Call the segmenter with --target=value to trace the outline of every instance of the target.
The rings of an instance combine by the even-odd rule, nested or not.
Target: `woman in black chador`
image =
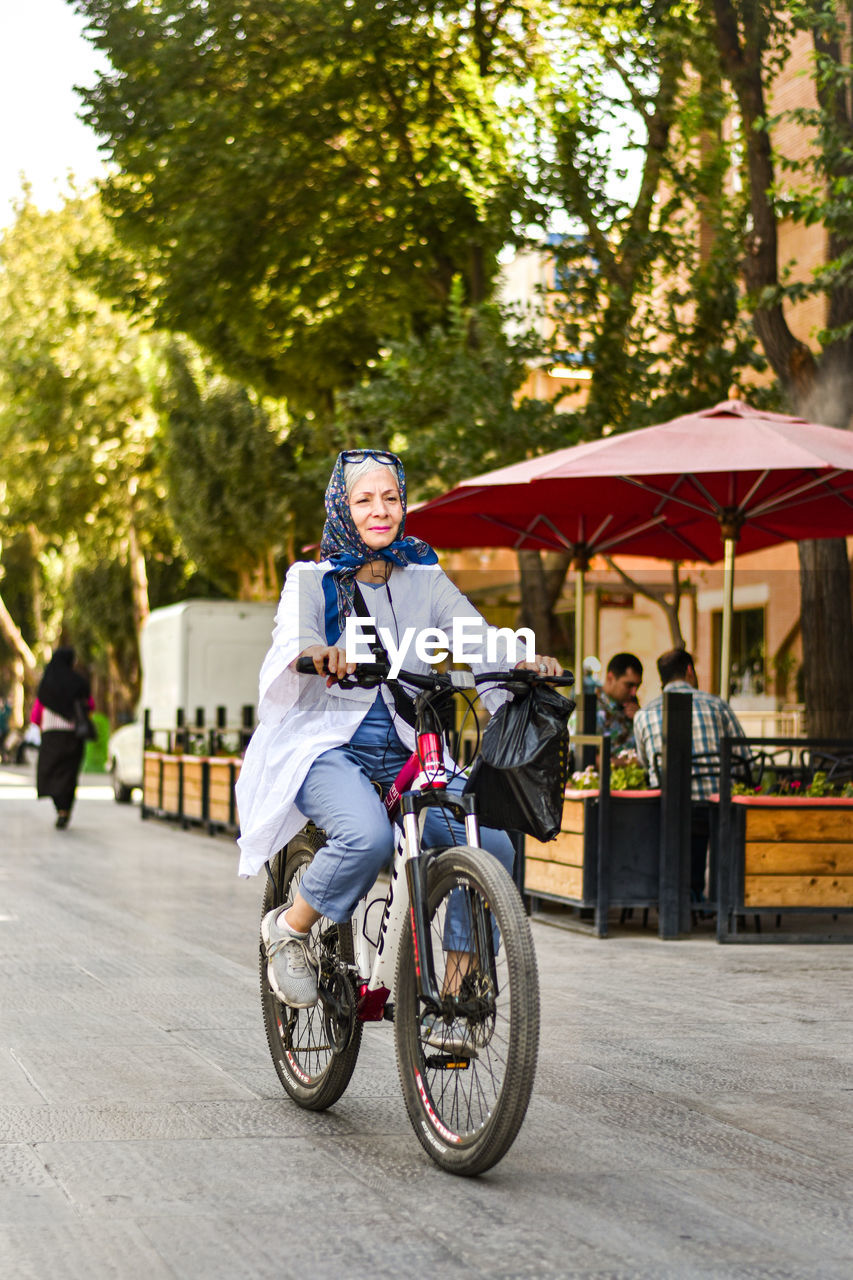
[[[85,739],[77,734],[78,706],[88,712],[94,707],[88,679],[74,668],[75,650],[67,645],[56,650],[46,668],[38,689],[31,720],[41,727],[41,741],[37,769],[37,793],[39,798],[50,797],[57,811],[56,826],[63,829],[68,823],[85,748]]]

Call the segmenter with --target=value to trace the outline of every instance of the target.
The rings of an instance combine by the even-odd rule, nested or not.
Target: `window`
[[[762,694],[766,691],[765,637],[765,609],[757,608],[735,609],[732,620],[731,657],[731,694],[751,695]],[[722,624],[722,612],[716,609],[712,615],[712,654],[713,692],[720,694],[720,671]]]

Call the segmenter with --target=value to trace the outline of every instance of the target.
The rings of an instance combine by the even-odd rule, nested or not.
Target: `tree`
[[[754,336],[739,316],[735,263],[745,208],[725,187],[731,153],[721,130],[727,104],[713,50],[690,2],[674,5],[654,0],[577,0],[566,12],[568,50],[565,67],[554,86],[550,113],[555,144],[542,169],[543,186],[568,218],[569,229],[553,248],[558,270],[552,303],[557,319],[555,348],[579,358],[591,376],[588,400],[579,415],[585,436],[634,428],[723,399],[744,368],[758,364]]]
[[[405,455],[407,475],[412,492],[419,499],[436,495],[465,477],[572,442],[573,419],[545,401],[533,399],[520,393],[531,361],[542,360],[541,344],[531,332],[508,338],[505,313],[495,303],[466,306],[460,280],[452,290],[446,326],[436,326],[425,335],[389,343],[375,369],[360,384],[338,394],[336,420],[343,435],[354,444],[380,443]]]
[[[281,478],[287,467],[286,421],[280,410],[265,405],[247,389],[216,373],[185,345],[173,340],[166,353],[164,375],[156,399],[164,424],[164,455],[169,508],[178,532],[190,555],[223,592],[241,599],[270,599],[278,595],[277,558],[283,554],[290,519]]]
[[[566,229],[549,239],[556,272],[545,304],[554,321],[552,357],[578,363],[590,379],[587,400],[573,415],[573,436],[587,438],[646,425],[724,399],[745,368],[763,368],[750,327],[739,316],[736,264],[744,206],[724,188],[731,157],[721,128],[727,106],[712,45],[702,28],[696,29],[694,3],[674,5],[654,0],[577,0],[562,11],[561,42],[551,81],[538,104],[542,144],[535,183],[543,202]],[[560,595],[570,557],[551,557],[543,564],[534,552],[525,554],[523,595],[530,618],[533,600],[540,600],[538,625],[554,634],[553,604]],[[676,629],[680,578],[673,566],[674,593],[652,593]]]
[[[498,0],[438,5],[409,0],[378,4],[362,0],[294,0],[288,3],[163,0],[142,6],[134,0],[79,0],[92,41],[108,55],[113,68],[85,98],[87,116],[118,167],[103,194],[129,256],[111,255],[108,273],[116,293],[167,329],[187,333],[218,359],[226,371],[264,392],[286,396],[292,408],[328,409],[334,391],[355,381],[384,342],[441,323],[454,277],[462,277],[470,301],[484,300],[494,278],[497,255],[527,197],[522,157],[516,144],[518,91],[532,72],[537,3]]]
[[[139,669],[138,638],[132,624],[133,612],[132,585],[127,566],[110,554],[111,549],[107,543],[100,554],[88,546],[74,566],[63,594],[63,625],[79,653],[83,654],[94,677],[93,692],[98,709],[105,713],[112,724],[120,723],[133,715],[139,691]]]
[[[848,429],[853,421],[853,115],[849,104],[853,70],[842,8],[830,0],[795,3],[781,11],[758,0],[705,0],[705,10],[716,39],[721,64],[736,99],[740,121],[751,222],[742,265],[753,322],[771,366],[795,410],[804,416]],[[853,610],[848,557],[843,539],[800,543],[801,620],[804,656],[805,695],[811,732],[819,736],[849,736],[853,730]],[[809,81],[815,98],[788,116],[812,132],[807,159],[793,162],[773,155],[773,127],[784,117],[768,120],[768,98],[774,79],[789,58],[792,35],[806,33],[813,48]],[[779,258],[779,222],[784,216],[805,226],[823,226],[826,236],[826,259],[807,282],[794,283]],[[818,350],[794,335],[786,316],[785,301],[819,293],[826,298],[826,325],[817,338]],[[788,186],[779,175],[792,171],[798,184]]]
[[[75,270],[81,249],[105,243],[108,234],[95,200],[71,196],[59,210],[41,213],[25,195],[15,220],[0,240],[0,321],[5,339],[0,354],[0,440],[7,463],[0,486],[0,535],[27,545],[31,564],[31,644],[41,659],[60,634],[65,590],[89,547],[124,564],[134,604],[127,625],[132,636],[148,611],[146,541],[164,519],[157,489],[152,444],[157,425],[146,390],[145,365],[151,352],[147,337],[97,295]]]

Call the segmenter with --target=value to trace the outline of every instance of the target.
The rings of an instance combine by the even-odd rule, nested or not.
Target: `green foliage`
[[[100,297],[78,268],[81,257],[109,246],[110,234],[96,200],[72,195],[59,209],[42,212],[25,198],[0,243],[0,320],[5,340],[0,348],[0,442],[6,462],[0,482],[0,535],[7,602],[27,639],[43,659],[64,629],[102,678],[122,688],[121,698],[132,703],[137,669],[136,628],[147,607],[142,578],[138,601],[131,591],[131,572],[145,561],[157,591],[166,579],[178,586],[188,575],[186,556],[178,547],[165,500],[158,421],[150,400],[156,358],[150,336]]]
[[[100,298],[76,270],[81,252],[107,244],[110,236],[95,200],[72,196],[58,209],[41,213],[26,197],[0,243],[0,323],[5,337],[0,353],[0,444],[7,462],[0,486],[0,535],[26,545],[32,562],[25,591],[29,601],[21,621],[32,619],[32,642],[43,657],[59,636],[69,586],[76,567],[112,560],[128,569],[132,541],[144,550],[148,538],[165,525],[157,482],[154,439],[157,426],[146,392],[145,368],[150,356],[149,339],[124,316]]]
[[[774,198],[778,215],[809,226],[823,226],[827,236],[827,256],[805,281],[784,280],[778,290],[764,296],[766,302],[782,296],[797,300],[819,293],[830,299],[830,320],[836,320],[816,335],[824,349],[838,342],[853,352],[853,142],[853,114],[849,106],[853,80],[853,62],[850,55],[848,24],[834,0],[816,0],[789,5],[791,30],[812,36],[811,77],[816,99],[815,106],[801,106],[778,114],[765,122],[770,131],[788,119],[810,134],[813,142],[801,160],[779,155],[779,168],[791,177],[779,182]]]
[[[96,202],[73,198],[57,213],[41,214],[26,201],[0,246],[0,443],[11,462],[0,481],[0,535],[6,538],[8,587],[33,632],[48,632],[62,610],[28,600],[24,562],[13,563],[9,538],[26,539],[46,596],[67,603],[68,621],[101,660],[132,668],[133,546],[143,553],[152,605],[190,593],[270,594],[276,571],[318,537],[323,491],[334,451],[352,443],[386,444],[404,453],[415,497],[429,496],[468,475],[611,429],[625,430],[721,399],[750,371],[760,368],[738,283],[751,210],[725,183],[747,140],[722,128],[732,109],[709,36],[711,6],[701,0],[576,0],[564,6],[537,0],[370,3],[366,0],[78,0],[94,40],[113,65],[86,98],[87,112],[117,166],[104,191],[107,221]],[[814,31],[818,108],[799,117],[817,132],[808,183],[773,193],[777,211],[828,225],[832,249],[826,269],[805,285],[782,282],[788,297],[819,288],[842,300],[851,292],[849,73],[829,0],[793,4],[784,14],[736,0],[738,22],[752,13],[768,69],[781,64],[793,28]],[[549,296],[559,320],[551,352],[575,355],[594,373],[588,403],[570,414],[519,396],[526,373],[544,354],[493,302],[500,249],[523,242],[540,248],[556,218],[567,231],[556,248],[560,288]],[[840,307],[828,317],[826,341],[851,341],[853,313]],[[188,339],[157,339],[128,313]]]
[[[649,788],[645,771],[637,760],[629,760],[622,764],[614,764],[611,773],[611,790],[615,791],[632,790],[641,790]]]
[[[190,333],[230,371],[261,390],[287,396],[290,410],[327,418],[334,399],[346,434],[357,427],[359,402],[385,413],[380,391],[363,392],[371,367],[402,387],[406,362],[424,366],[450,316],[452,281],[462,281],[462,300],[477,307],[492,293],[498,250],[535,222],[568,215],[571,231],[558,251],[565,286],[556,349],[578,353],[595,374],[579,425],[585,435],[631,427],[723,397],[744,367],[760,367],[749,332],[738,316],[737,265],[744,203],[724,198],[723,179],[731,160],[720,126],[728,107],[698,0],[663,5],[657,0],[577,0],[566,7],[539,3],[372,4],[364,0],[301,0],[287,6],[204,3],[81,0],[93,41],[109,54],[114,69],[86,98],[89,117],[120,167],[104,193],[125,249],[100,256],[100,268],[118,295],[165,327]],[[697,252],[697,205],[713,243]],[[463,449],[447,473],[457,476],[477,447]],[[495,414],[473,414],[468,421],[493,423]],[[447,429],[451,455],[460,433]]]
[[[95,711],[91,717],[97,732],[97,738],[86,743],[83,767],[84,772],[104,773],[106,769],[107,745],[111,730],[110,722],[105,714]]]
[[[626,759],[614,764],[611,770],[610,785],[611,791],[648,790],[649,786],[646,772],[636,759]],[[567,790],[597,790],[600,786],[600,773],[591,765],[582,771],[575,772],[569,782]]]
[[[127,480],[144,462],[154,422],[147,416],[141,368],[145,338],[73,273],[79,248],[104,243],[107,235],[95,201],[72,198],[60,210],[42,213],[27,200],[19,210],[15,223],[4,232],[0,244],[0,319],[4,340],[0,353],[0,442],[11,465],[5,470],[0,522],[8,533],[36,525],[43,537],[61,540],[87,524],[106,521],[115,529],[127,521]]]
[[[788,798],[853,798],[853,783],[829,783],[826,772],[818,770],[804,786],[801,780],[791,780],[785,777],[779,780],[772,768],[767,771],[760,786],[755,787],[744,783],[732,783],[732,795],[745,796],[780,796]]]
[[[531,74],[535,3],[423,4],[416,0],[377,4],[363,0],[295,0],[287,5],[175,0],[142,5],[133,0],[79,0],[94,43],[108,55],[113,68],[86,97],[88,119],[102,136],[118,169],[104,192],[127,253],[107,255],[104,269],[121,297],[168,329],[188,333],[219,359],[225,370],[267,392],[287,396],[293,408],[323,408],[335,390],[354,381],[384,341],[440,323],[454,276],[462,275],[470,298],[483,299],[494,277],[496,254],[511,233],[527,183],[516,145],[519,88]]]
[[[755,385],[751,375],[767,373],[768,363],[758,348],[751,322],[743,307],[744,295],[738,276],[742,229],[744,225],[742,203],[734,199],[719,208],[716,228],[707,257],[701,258],[689,237],[687,226],[669,264],[681,270],[673,269],[659,295],[644,299],[638,309],[655,335],[656,345],[665,344],[648,366],[650,383],[642,403],[632,403],[630,426],[638,426],[661,421],[726,400],[735,386],[757,408],[782,409],[782,397],[778,385]]]
[[[571,415],[559,413],[545,401],[516,397],[536,347],[528,334],[511,341],[506,335],[499,307],[492,305],[469,308],[463,304],[461,286],[458,282],[452,293],[448,328],[436,327],[424,336],[391,344],[369,379],[339,396],[337,420],[344,434],[355,443],[380,444],[402,454],[413,494],[419,498],[430,497],[472,474],[523,459],[531,454],[573,443],[575,427]]]
[[[138,661],[137,638],[135,632],[130,575],[127,564],[109,555],[94,553],[76,563],[64,600],[64,625],[82,659],[95,669],[106,670],[111,662],[129,678],[134,675]]]
[[[288,518],[280,480],[287,463],[286,423],[273,407],[268,408],[248,390],[212,370],[184,344],[172,342],[165,354],[163,376],[155,397],[164,425],[164,454],[169,510],[183,543],[197,564],[220,589],[232,596],[264,598],[275,593],[275,556],[281,553]]]
[[[615,3],[578,0],[567,16],[570,46],[567,67],[554,92],[552,114],[555,147],[552,163],[543,169],[544,186],[571,217],[571,230],[555,248],[558,273],[556,353],[570,351],[592,372],[590,395],[579,416],[584,435],[635,428],[724,399],[746,370],[763,370],[767,363],[756,353],[754,333],[740,312],[739,263],[746,210],[743,199],[725,189],[733,151],[723,137],[722,123],[729,109],[709,37],[697,4]]]

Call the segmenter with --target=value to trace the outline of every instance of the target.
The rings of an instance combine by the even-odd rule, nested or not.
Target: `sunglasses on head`
[[[351,449],[343,451],[342,456],[343,463],[359,464],[369,458],[383,464],[397,466],[398,458],[392,453],[385,451],[369,449]]]

